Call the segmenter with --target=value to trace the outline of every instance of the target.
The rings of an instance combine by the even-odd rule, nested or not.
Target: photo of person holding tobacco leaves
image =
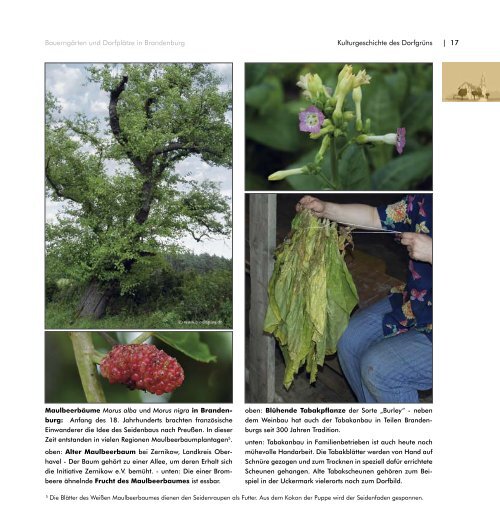
[[[358,310],[352,317],[346,330],[338,342],[338,358],[344,374],[359,403],[406,403],[419,401],[418,391],[432,389],[432,195],[428,194],[409,195],[395,203],[378,207],[362,204],[341,204],[323,201],[315,197],[305,196],[296,204],[297,212],[308,208],[315,216],[368,230],[381,229],[393,232],[397,240],[408,249],[409,260],[406,283],[391,290],[389,296],[363,309]]]

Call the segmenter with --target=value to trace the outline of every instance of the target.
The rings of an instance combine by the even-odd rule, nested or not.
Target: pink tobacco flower
[[[369,135],[363,134],[358,136],[356,140],[358,144],[362,144],[370,142],[373,143],[383,143],[393,145],[396,147],[398,154],[402,154],[406,143],[405,134],[406,136],[406,128],[397,128],[397,133],[387,133],[389,134],[374,136],[376,135]]]
[[[406,143],[405,134],[406,136],[406,129],[404,128],[397,128],[396,147],[398,154],[402,154]]]
[[[314,106],[309,106],[307,109],[299,113],[299,127],[300,131],[304,132],[313,133],[318,133],[321,129],[321,127],[325,119],[324,115],[319,109]]]

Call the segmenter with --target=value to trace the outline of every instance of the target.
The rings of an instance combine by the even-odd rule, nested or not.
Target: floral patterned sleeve
[[[414,232],[428,234],[432,236],[431,228],[432,222],[432,196],[423,194],[416,194],[414,195],[408,195],[400,201],[389,205],[384,205],[377,208],[383,228],[405,232]]]
[[[413,231],[412,219],[411,217],[414,206],[413,203],[414,196],[406,196],[405,198],[398,202],[387,205],[380,206],[377,208],[381,223],[384,229],[395,230],[406,232],[409,231]]]

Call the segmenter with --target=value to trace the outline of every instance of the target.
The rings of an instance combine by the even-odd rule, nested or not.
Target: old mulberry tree
[[[164,248],[188,233],[198,240],[213,236],[228,236],[230,232],[230,207],[216,183],[178,176],[175,169],[177,163],[189,156],[197,156],[210,165],[230,167],[231,163],[232,129],[227,117],[231,109],[231,93],[220,89],[221,80],[209,66],[200,64],[126,64],[121,66],[101,65],[87,68],[89,82],[98,84],[107,94],[107,118],[103,120],[80,114],[65,119],[59,111],[57,99],[48,92],[46,104],[46,143],[45,172],[47,193],[51,200],[62,201],[56,221],[47,224],[47,268],[52,274],[83,285],[76,316],[99,318],[105,313],[108,302],[114,295],[133,293],[134,289],[164,263]]]

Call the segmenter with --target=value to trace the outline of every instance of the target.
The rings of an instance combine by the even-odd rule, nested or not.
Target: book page
[[[3,68],[5,199],[3,210],[4,344],[5,401],[2,446],[7,509],[21,519],[49,524],[157,520],[226,524],[266,517],[299,524],[315,517],[380,524],[422,524],[444,519],[459,524],[493,521],[498,457],[492,402],[496,385],[495,298],[496,129],[500,107],[500,70],[494,6],[423,2],[414,6],[384,2],[292,4],[256,2],[108,4],[91,1],[79,6],[61,2],[6,7]]]

